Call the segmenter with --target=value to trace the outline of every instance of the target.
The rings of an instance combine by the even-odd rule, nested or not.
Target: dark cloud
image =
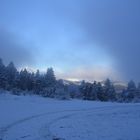
[[[106,47],[106,48],[118,61],[119,68],[122,72],[125,77],[137,80],[140,80],[139,73],[140,69],[140,65],[139,61],[140,57],[139,52],[140,54],[140,15],[139,17],[140,11],[140,1],[138,0],[105,0],[107,1],[102,0],[98,1],[99,2],[95,1],[90,3],[90,6],[87,7],[85,16],[82,23],[89,36],[92,40],[97,42],[101,44],[101,46]]]
[[[53,2],[51,6],[52,8],[52,13],[55,13],[58,17],[63,18],[69,22],[69,23],[74,24],[78,26],[83,30],[84,30],[87,35],[88,40],[94,42],[98,44],[104,48],[117,60],[118,64],[118,70],[120,70],[125,77],[128,77],[125,79],[131,79],[140,80],[139,71],[140,73],[140,65],[139,61],[140,57],[139,52],[140,54],[140,1],[138,0],[73,0],[69,1],[62,0],[58,1]]]
[[[11,61],[12,61],[16,64],[15,65],[19,67],[31,64],[33,61],[33,57],[31,52],[24,47],[24,43],[23,45],[19,40],[19,38],[10,32],[4,29],[0,29],[0,58],[2,58],[5,63],[6,64],[7,64]]]
[[[66,19],[67,15],[71,21],[72,20],[78,24],[87,34],[88,39],[93,42],[97,43],[108,51],[109,51],[112,56],[117,60],[118,64],[118,70],[120,70],[125,77],[128,77],[125,79],[132,79],[139,80],[140,82],[140,75],[139,77],[140,69],[140,62],[139,64],[140,56],[140,5],[140,1],[138,0],[89,0],[83,1],[85,0],[81,1],[76,1],[79,3],[75,3],[75,0],[74,2],[68,5],[72,7],[72,11],[65,11],[63,15]],[[78,6],[73,6],[76,4]]]
[[[109,52],[111,56],[117,60],[117,70],[121,71],[124,76],[128,78],[125,79],[132,79],[140,81],[140,75],[139,77],[140,67],[140,62],[139,64],[140,56],[139,54],[140,52],[140,0],[68,0],[70,1],[62,0],[47,0],[35,1],[31,0],[30,2],[26,1],[27,3],[23,5],[28,5],[27,12],[24,6],[18,9],[14,14],[20,11],[21,8],[21,13],[25,14],[25,18],[30,10],[34,13],[36,18],[36,11],[40,13],[39,17],[43,17],[43,22],[47,18],[47,24],[50,19],[46,16],[48,15],[52,17],[54,25],[61,24],[63,23],[64,27],[66,26],[66,30],[73,26],[80,28],[87,36],[86,42],[93,42],[101,46]],[[5,41],[0,41],[4,45],[0,45],[0,56],[7,61],[12,60],[18,64],[31,62],[32,58],[30,51],[21,46],[24,44],[16,41],[19,39],[13,38],[11,40],[11,34],[9,37],[9,33],[5,32],[4,37],[2,32],[0,39],[3,40],[5,37]],[[18,18],[18,20],[21,16],[21,20],[24,17],[20,15]],[[40,26],[37,26],[37,29],[40,30]],[[3,22],[5,18],[3,15]],[[19,3],[15,6],[18,7]],[[12,12],[15,7],[13,7]],[[39,10],[34,10],[38,8]],[[57,21],[61,21],[60,23]]]

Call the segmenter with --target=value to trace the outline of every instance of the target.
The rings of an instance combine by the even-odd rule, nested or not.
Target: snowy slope
[[[140,132],[139,134],[140,126],[140,104],[126,104],[110,103],[106,103],[87,101],[76,100],[64,101],[49,99],[36,96],[17,96],[6,94],[5,96],[3,93],[0,97],[0,140],[140,140]]]

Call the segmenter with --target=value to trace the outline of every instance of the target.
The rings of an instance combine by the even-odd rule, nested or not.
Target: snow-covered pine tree
[[[34,83],[34,90],[35,94],[40,94],[43,86],[43,79],[41,75],[40,76],[40,71],[38,69],[35,74]]]
[[[80,91],[82,95],[84,100],[91,100],[92,98],[92,84],[87,82],[83,81],[80,86]]]
[[[97,100],[97,84],[95,80],[92,86],[91,96],[91,100]]]
[[[10,62],[8,66],[6,68],[6,74],[7,84],[7,88],[8,90],[13,88],[14,87],[15,77],[16,79],[17,70],[13,62]]]
[[[28,86],[27,87],[28,83],[28,77],[29,75],[27,69],[25,67],[25,69],[20,71],[20,89],[23,90],[27,90]]]
[[[126,90],[127,94],[127,97],[128,101],[132,101],[136,95],[137,91],[136,85],[134,81],[132,80],[128,82],[127,91]]]
[[[115,89],[113,83],[109,80],[111,79],[106,79],[104,86],[104,91],[105,95],[104,98],[105,96],[105,101],[109,100],[113,101],[117,98],[115,96],[116,94]]]
[[[43,82],[44,84],[45,96],[54,97],[54,96],[56,89],[56,83],[57,83],[53,68],[49,68],[48,67],[47,72],[45,75]]]
[[[97,99],[101,101],[104,101],[104,93],[103,88],[100,82],[98,82],[97,85]]]
[[[49,68],[48,67],[47,72],[45,76],[45,80],[47,88],[48,87],[54,87],[56,83],[56,79],[53,68]]]
[[[85,91],[86,93],[85,88],[85,81],[83,80],[80,85],[79,88],[80,94],[81,94],[84,99],[86,94]]]
[[[5,76],[6,72],[5,74],[6,70],[5,65],[3,63],[2,59],[0,57],[0,87],[1,89],[5,89],[6,85],[6,74]]]
[[[137,96],[140,100],[140,83],[138,83],[137,92]]]

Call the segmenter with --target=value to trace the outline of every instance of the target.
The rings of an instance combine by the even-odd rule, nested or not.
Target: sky
[[[12,60],[19,69],[26,67],[33,70],[39,69],[44,72],[49,67],[53,67],[57,78],[61,78],[73,80],[80,80],[84,79],[88,81],[102,80],[108,77],[114,80],[119,80],[126,81],[132,79],[136,81],[140,81],[140,62],[139,64],[140,56],[140,0],[0,0],[0,56],[6,65]]]

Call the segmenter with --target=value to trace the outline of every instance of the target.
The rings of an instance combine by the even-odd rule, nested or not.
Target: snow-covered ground
[[[120,103],[122,104],[116,103],[106,103],[89,101],[75,100],[63,101],[51,99],[44,98],[36,96],[17,96],[6,94],[1,94],[0,97],[0,140],[140,140],[140,104],[131,104],[133,103],[126,104]]]

